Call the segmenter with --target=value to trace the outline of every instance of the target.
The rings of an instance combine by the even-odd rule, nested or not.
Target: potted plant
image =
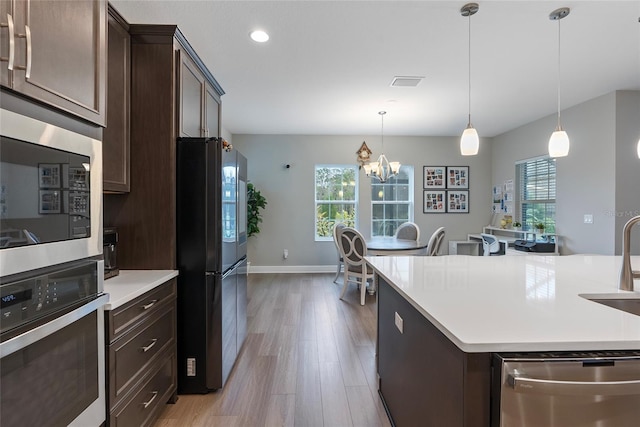
[[[539,234],[541,234],[543,233],[545,228],[545,224],[542,222],[538,222],[536,223],[535,224],[535,228]]]
[[[517,221],[517,220],[513,222],[513,226],[514,230],[515,230],[519,231],[522,225],[519,221]]]
[[[266,198],[261,195],[260,191],[256,189],[252,183],[247,183],[247,236],[250,237],[260,232],[259,223],[262,223],[262,215],[261,210],[265,208],[267,204]]]

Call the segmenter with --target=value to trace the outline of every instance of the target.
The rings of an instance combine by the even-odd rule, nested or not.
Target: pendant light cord
[[[558,90],[557,97],[557,127],[559,131],[561,127],[561,121],[560,117],[561,113],[561,75],[560,71],[561,49],[561,19],[557,19],[558,23],[558,55],[557,60],[558,64],[557,69],[557,86]]]
[[[468,54],[468,68],[469,72],[468,79],[468,126],[471,127],[471,68],[471,13],[469,13],[468,18],[468,47],[469,45]]]

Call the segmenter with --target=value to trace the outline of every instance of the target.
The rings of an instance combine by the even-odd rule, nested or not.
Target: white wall
[[[629,154],[630,146],[637,141],[640,131],[640,92],[613,92],[562,111],[562,125],[570,137],[571,145],[569,156],[557,159],[557,196],[556,215],[557,233],[561,235],[561,254],[579,253],[610,254],[619,253],[620,245],[617,241],[621,232],[619,213],[638,210],[640,201],[640,160]],[[493,181],[498,183],[508,179],[515,179],[515,161],[547,154],[548,140],[556,125],[556,115],[551,115],[493,138],[492,146]],[[584,214],[593,214],[593,224],[584,224]]]
[[[622,246],[622,235],[620,231],[628,220],[633,216],[640,215],[640,160],[637,156],[637,145],[640,139],[640,91],[618,91],[616,99],[616,184],[615,235],[616,239],[615,244],[616,254],[620,254]],[[636,226],[632,231],[631,248],[633,254],[640,254],[640,227]]]
[[[619,254],[621,229],[632,214],[640,214],[640,161],[635,154],[635,147],[640,136],[640,91],[619,91],[610,93],[562,111],[562,123],[571,140],[570,156],[557,159],[557,232],[562,235],[561,253]],[[224,131],[224,136],[249,160],[249,178],[268,200],[260,234],[249,239],[249,256],[253,268],[264,271],[331,271],[335,264],[336,254],[333,242],[315,242],[314,237],[314,168],[316,164],[355,164],[356,152],[364,139],[374,152],[373,157],[379,155],[380,136],[234,135]],[[438,226],[446,226],[447,232],[442,253],[448,253],[448,240],[466,240],[467,233],[476,233],[489,222],[491,205],[491,186],[515,178],[515,161],[547,154],[548,138],[556,126],[556,115],[551,115],[490,139],[482,139],[479,156],[464,157],[459,154],[458,137],[415,137],[385,136],[385,151],[388,158],[414,167],[414,187],[415,219],[425,240]],[[470,214],[422,214],[422,169],[423,165],[470,166]],[[370,233],[370,181],[361,171],[359,177],[360,217],[359,228],[367,237]],[[640,253],[640,229],[633,232],[632,253]],[[593,214],[593,224],[584,224],[583,214]],[[285,261],[281,253],[288,248],[289,258]]]
[[[233,134],[233,145],[249,159],[249,179],[266,198],[268,202],[259,234],[249,239],[249,257],[253,269],[262,266],[264,271],[330,271],[335,267],[336,251],[332,241],[318,242],[314,241],[314,169],[316,164],[356,164],[356,152],[364,139],[377,157],[379,153],[380,136],[359,137],[355,136],[254,135]],[[491,205],[491,142],[482,139],[479,156],[464,157],[459,155],[459,137],[411,137],[385,136],[385,153],[388,158],[414,167],[415,207],[414,221],[420,226],[422,237],[426,240],[437,227],[446,226],[446,234],[442,249],[446,255],[448,249],[448,240],[466,240],[466,233],[478,232],[489,222]],[[470,166],[470,214],[422,214],[422,169],[423,165]],[[359,228],[367,238],[370,234],[370,179],[361,171],[359,175]],[[285,261],[282,255],[285,248],[289,251],[289,258]],[[284,164],[290,164],[292,168],[286,169]]]

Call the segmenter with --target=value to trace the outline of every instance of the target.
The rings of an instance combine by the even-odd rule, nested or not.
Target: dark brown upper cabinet
[[[130,63],[131,53],[131,44],[129,32],[129,24],[109,5],[108,28],[108,83],[107,106],[107,125],[103,133],[103,187],[106,193],[125,193],[130,191],[130,107],[131,67]]]
[[[49,1],[27,0],[18,1],[0,0],[0,49],[3,60],[0,64],[0,84],[24,95],[101,126],[105,126],[106,116],[107,0]]]
[[[218,90],[208,82],[201,68],[196,65],[194,61],[189,55],[183,54],[181,58],[181,76],[179,113],[180,117],[180,137],[215,137],[219,136],[220,95]]]
[[[177,269],[176,240],[176,186],[177,150],[176,139],[181,136],[199,137],[208,135],[218,136],[220,125],[220,100],[224,91],[175,25],[144,25],[130,24],[129,31],[131,38],[131,55],[130,192],[124,195],[105,195],[104,212],[104,222],[119,229],[118,260],[120,269]]]

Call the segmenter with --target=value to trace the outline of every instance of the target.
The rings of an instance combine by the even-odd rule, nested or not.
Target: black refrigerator
[[[178,294],[178,393],[203,393],[222,388],[229,375],[246,336],[247,276],[246,252],[247,232],[247,160],[220,138],[177,138],[177,252],[179,273],[177,290]]]

